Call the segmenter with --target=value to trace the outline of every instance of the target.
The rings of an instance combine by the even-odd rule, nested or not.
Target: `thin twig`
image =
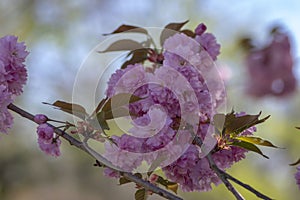
[[[222,172],[227,179],[231,180],[241,186],[255,194],[256,196],[262,199],[267,200],[271,200],[273,199],[261,193],[249,185],[244,183],[239,180],[235,178],[229,174],[223,171]]]
[[[136,176],[131,173],[126,172],[118,171],[115,169],[111,168],[104,163],[98,160],[99,161],[101,165],[107,166],[109,168],[118,172],[123,176],[129,180],[136,183],[138,185],[143,187],[147,190],[149,190],[167,199],[174,200],[181,200],[183,199],[179,197],[155,185]],[[86,149],[85,145],[80,141],[71,136],[67,133],[59,129],[56,129],[53,125],[49,124],[48,125],[54,128],[55,133],[66,140],[71,144],[90,155],[90,156],[94,157],[92,153],[90,151]],[[11,110],[17,113],[23,117],[28,119],[34,122],[34,115],[33,115],[18,107],[13,104],[11,104],[7,107]]]

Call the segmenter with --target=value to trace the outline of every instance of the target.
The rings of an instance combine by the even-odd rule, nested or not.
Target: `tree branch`
[[[174,200],[181,200],[183,199],[151,183],[136,176],[131,173],[119,171],[115,169],[111,168],[107,164],[108,161],[103,157],[101,155],[101,157],[106,160],[98,160],[100,164],[105,166],[117,172],[118,172],[127,179],[133,182],[134,182],[138,185],[143,187],[147,190],[151,191],[167,199]],[[67,133],[61,130],[56,128],[52,125],[47,123],[49,126],[54,128],[56,134],[68,141],[70,144],[76,147],[85,152],[91,156],[94,157],[90,151],[86,149],[85,144],[80,141],[74,138]],[[18,107],[13,104],[9,104],[7,108],[17,113],[23,117],[28,119],[34,122],[34,115],[33,115]]]
[[[218,167],[215,163],[211,155],[212,155],[212,152],[211,152],[205,157],[207,158],[210,165],[211,169],[213,169],[217,175],[222,181],[230,192],[235,196],[237,200],[242,200],[244,199],[242,195],[238,192],[228,180],[232,180],[232,181],[246,189],[254,194],[258,197],[265,200],[271,200],[273,199],[263,194],[252,187],[251,186],[244,183],[235,178],[224,171],[218,168]],[[201,138],[194,134],[195,138],[194,139],[194,143],[201,148],[202,144],[203,144]]]

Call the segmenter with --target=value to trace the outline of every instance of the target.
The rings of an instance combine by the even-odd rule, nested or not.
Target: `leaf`
[[[98,121],[100,126],[102,129],[103,130],[110,130],[110,129],[107,122],[105,118],[105,112],[101,111],[101,112],[97,114],[97,121]]]
[[[186,29],[182,30],[179,32],[183,33],[188,36],[194,38],[196,35],[193,31]]]
[[[167,186],[166,187],[167,189],[172,191],[176,194],[177,194],[178,186],[178,184],[177,183],[169,182]]]
[[[103,106],[107,100],[109,98],[105,97],[107,98],[102,99],[97,106],[93,113],[93,115],[100,111]]]
[[[269,157],[263,154],[261,150],[255,145],[248,142],[242,141],[236,141],[238,140],[234,141],[231,145],[241,147],[245,149],[259,154],[268,159],[269,159]]]
[[[222,114],[215,114],[213,118],[213,124],[215,128],[215,131],[219,134],[221,134],[224,128],[225,121],[226,117],[226,115]]]
[[[270,142],[259,137],[251,136],[238,136],[240,137],[236,137],[234,138],[245,142],[247,142],[253,144],[265,146],[270,147],[278,148],[278,147],[274,145]]]
[[[166,189],[170,190],[177,194],[178,186],[178,184],[174,182],[172,182],[168,180],[163,178],[164,177],[159,176],[157,180],[157,184],[158,183],[166,187]]]
[[[103,34],[104,36],[112,34],[120,33],[128,31],[126,32],[134,32],[139,33],[148,34],[147,30],[136,26],[128,25],[124,24],[120,26],[115,30],[111,33],[105,34]]]
[[[133,182],[124,177],[121,177],[119,180],[119,184],[121,185],[126,184],[131,182]],[[139,178],[142,179],[142,174],[138,173],[135,173],[134,175]]]
[[[79,105],[80,104],[75,104],[62,101],[57,101],[52,104],[43,102],[45,104],[54,106],[60,110],[61,110],[68,113],[78,117],[82,119],[86,119],[85,118],[88,114],[87,115],[86,111],[83,106]]]
[[[187,23],[188,23],[189,20],[186,20],[186,21],[179,23],[171,23],[165,26],[165,27],[160,36],[160,45],[161,43],[162,47],[166,39],[173,35],[177,32],[180,31],[181,28]]]
[[[300,157],[296,162],[289,164],[290,166],[294,166],[300,164]]]
[[[128,54],[128,57],[131,56],[131,58],[122,64],[121,69],[123,69],[127,68],[128,65],[133,64],[140,63],[144,61],[148,58],[148,53],[149,49],[147,48],[139,48],[141,49],[137,49],[132,51]]]
[[[145,189],[143,188],[144,189],[140,189],[136,191],[135,196],[135,200],[146,200],[147,198],[147,194]]]
[[[97,51],[100,53],[102,53],[114,51],[123,51],[134,50],[143,48],[143,45],[140,43],[133,40],[127,39],[122,39],[124,40],[119,40],[113,43],[106,49],[102,51]]]
[[[261,116],[261,112],[257,115],[252,115],[236,116],[236,115],[232,110],[232,112],[226,115],[224,126],[223,132],[224,132],[227,134],[232,134],[237,135],[247,129],[255,125],[262,123],[267,120],[270,116],[270,115],[262,119],[259,119],[260,114]]]
[[[107,112],[125,105],[136,102],[142,99],[141,97],[136,96],[129,93],[120,93],[113,96],[106,101],[101,110],[102,111]],[[114,107],[113,109],[112,107],[112,102]]]
[[[121,185],[126,184],[131,182],[133,182],[124,177],[121,177],[119,180],[119,184]]]

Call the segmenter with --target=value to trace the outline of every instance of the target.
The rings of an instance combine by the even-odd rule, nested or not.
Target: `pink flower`
[[[48,155],[54,156],[57,157],[61,155],[60,150],[61,140],[59,138],[51,139],[51,141],[47,141],[40,138],[39,137],[38,142],[39,146],[42,151]]]
[[[16,95],[21,95],[23,86],[26,82],[27,78],[27,71],[24,64],[26,58],[29,53],[25,50],[26,46],[22,43],[18,43],[17,40],[18,38],[14,36],[6,36],[0,39],[0,85],[2,84],[6,86],[9,92]]]
[[[41,139],[44,141],[49,141],[47,142],[51,141],[54,135],[54,129],[47,124],[45,122],[44,124],[40,124],[37,129],[37,133],[40,140]]]
[[[12,127],[13,119],[12,115],[8,112],[7,106],[11,103],[12,103],[11,95],[12,94],[8,92],[6,87],[4,85],[0,85],[0,132],[5,133],[7,133],[8,129]]]
[[[46,123],[48,119],[47,116],[46,116],[42,114],[38,114],[34,116],[34,122],[38,123],[36,124],[41,124]]]
[[[45,122],[44,124],[40,124],[37,129],[38,139],[38,143],[41,150],[47,154],[53,156],[60,156],[60,150],[59,148],[61,144],[61,142],[59,138],[54,138],[54,129],[47,124]]]
[[[198,35],[202,35],[207,29],[206,25],[202,23],[198,25],[195,30],[195,34]]]
[[[296,182],[300,190],[300,166],[298,166],[297,169],[297,171],[295,175]]]
[[[195,39],[201,46],[204,50],[206,50],[213,60],[216,60],[218,55],[220,54],[220,44],[218,44],[214,35],[210,33],[205,33],[201,35],[196,35]]]

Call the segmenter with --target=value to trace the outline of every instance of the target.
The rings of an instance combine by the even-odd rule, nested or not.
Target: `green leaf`
[[[269,159],[269,157],[263,154],[261,150],[255,145],[248,142],[235,140],[231,145],[241,147],[245,149],[259,154],[268,159]]]
[[[158,183],[166,187],[166,189],[170,190],[177,194],[178,186],[178,184],[174,182],[172,182],[168,180],[163,178],[164,177],[159,176],[157,180],[157,184]]]
[[[235,139],[246,142],[253,144],[265,146],[270,147],[278,148],[278,147],[274,145],[270,142],[259,137],[251,136],[240,136],[233,138]]]
[[[104,36],[112,34],[120,33],[125,32],[134,32],[139,33],[148,34],[147,30],[136,26],[128,25],[124,24],[120,26],[115,30],[111,33],[105,34],[103,34]]]
[[[119,184],[121,185],[126,184],[131,182],[133,182],[124,177],[121,177],[119,180]]]
[[[119,40],[113,43],[106,49],[102,51],[97,51],[100,53],[102,53],[114,51],[126,51],[139,49],[143,48],[143,45],[140,43],[133,40],[127,39],[122,39],[124,40]]]
[[[188,23],[189,20],[186,20],[186,21],[179,23],[170,23],[167,25],[165,27],[160,36],[160,43],[163,47],[163,45],[166,39],[170,37],[171,36],[173,36],[176,32],[180,31],[181,28],[187,23]]]
[[[78,117],[82,119],[86,119],[84,118],[87,117],[88,114],[87,113],[83,106],[79,105],[80,104],[75,104],[62,101],[57,101],[52,104],[43,102],[45,104],[54,106],[60,110],[62,110],[62,111],[73,115]]]
[[[144,189],[140,189],[136,191],[135,196],[135,200],[146,200],[147,198],[147,194],[145,189],[143,188]]]
[[[149,48],[139,48],[141,49],[137,49],[130,52],[127,56],[128,57],[130,57],[130,59],[123,63],[121,67],[121,69],[123,69],[127,68],[128,65],[133,64],[140,63],[144,61],[148,58],[148,54]]]
[[[100,126],[102,129],[103,130],[110,130],[110,129],[107,122],[105,118],[105,112],[102,111],[98,113],[97,116],[97,121],[98,121]]]
[[[289,164],[290,166],[294,166],[300,164],[300,157],[296,162]]]
[[[255,125],[262,123],[267,120],[270,116],[270,115],[262,119],[259,119],[261,112],[257,115],[252,115],[236,116],[236,115],[233,110],[231,113],[227,114],[225,118],[224,127],[222,133],[229,134],[237,135],[247,129]]]

